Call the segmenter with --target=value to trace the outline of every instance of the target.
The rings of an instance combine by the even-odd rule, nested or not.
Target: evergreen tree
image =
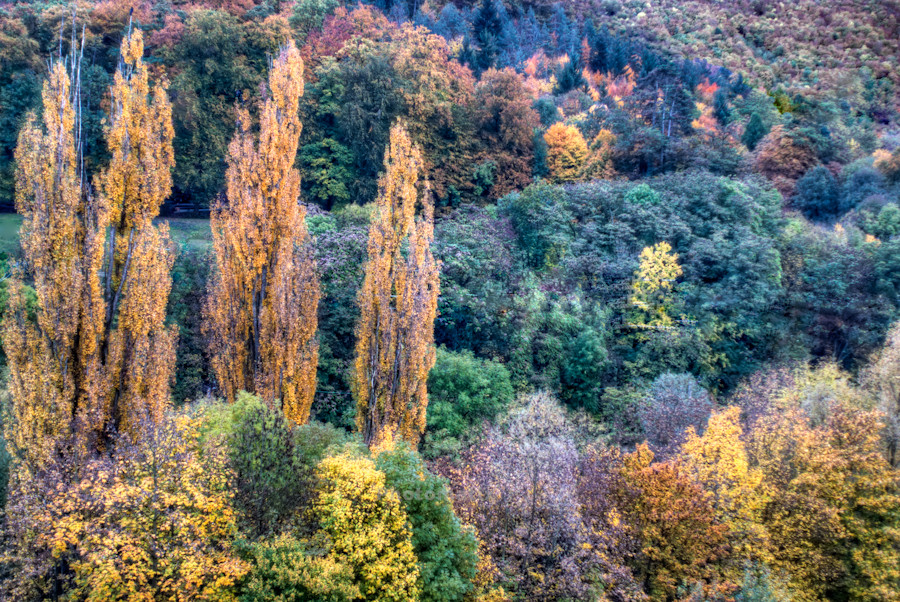
[[[728,95],[724,88],[720,88],[715,94],[713,100],[713,113],[720,124],[724,127],[729,124],[731,117],[731,112],[728,101]]]
[[[574,54],[569,54],[569,60],[560,68],[557,78],[557,83],[554,92],[557,94],[564,94],[572,90],[581,88],[585,86],[586,82],[583,76],[580,58]]]
[[[751,117],[745,129],[741,139],[742,143],[751,151],[755,150],[757,145],[768,133],[768,129],[763,122],[762,118],[758,113],[754,112]]]
[[[475,54],[475,62],[470,64],[477,74],[495,66],[500,52],[500,42],[503,26],[498,12],[493,0],[483,0],[473,22],[472,27],[474,40],[477,47]]]

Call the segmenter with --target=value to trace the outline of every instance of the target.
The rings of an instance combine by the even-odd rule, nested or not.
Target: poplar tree
[[[316,385],[316,369],[318,361],[317,318],[320,288],[305,221],[306,208],[299,203],[300,173],[293,167],[302,126],[298,112],[303,89],[303,63],[298,50],[292,41],[283,47],[271,66],[269,76],[269,95],[260,112],[258,143],[251,129],[251,120],[247,109],[239,109],[237,130],[230,145],[226,178],[228,203],[215,206],[211,216],[216,269],[208,291],[205,326],[213,371],[224,394],[232,403],[241,389],[256,394],[272,408],[279,404],[290,421],[303,424],[308,420]]]
[[[133,431],[138,420],[158,420],[166,404],[174,365],[175,329],[164,325],[172,256],[167,229],[158,229],[151,223],[170,190],[173,163],[171,109],[163,86],[150,88],[146,66],[142,63],[143,45],[141,31],[134,31],[122,42],[122,57],[111,91],[111,112],[106,137],[112,162],[96,179],[97,195],[92,194],[83,166],[80,109],[80,63],[73,34],[71,58],[54,62],[44,86],[42,122],[32,115],[21,132],[16,153],[17,168],[16,207],[23,217],[21,233],[24,266],[11,281],[9,307],[1,332],[9,366],[13,419],[7,432],[22,460],[38,467],[73,444],[85,451],[116,430]],[[28,304],[24,284],[27,275],[38,298],[35,309]]]
[[[174,251],[167,224],[157,227],[152,223],[171,190],[174,164],[172,110],[164,84],[150,86],[148,69],[142,59],[144,48],[142,31],[130,31],[122,43],[120,61],[111,90],[111,106],[106,138],[111,157],[109,165],[95,180],[102,206],[108,211],[109,245],[100,283],[106,302],[103,317],[103,336],[96,342],[99,352],[87,394],[88,405],[95,409],[97,427],[136,432],[138,421],[148,418],[158,423],[169,401],[169,388],[174,375],[177,327],[165,325],[166,307],[172,282],[170,273],[174,262]]]
[[[415,447],[424,429],[428,399],[426,385],[428,374],[436,361],[433,326],[436,315],[439,289],[439,266],[431,252],[433,237],[433,201],[426,186],[421,198],[417,189],[422,162],[421,154],[402,125],[396,124],[391,128],[389,145],[385,155],[385,172],[380,180],[375,213],[369,230],[368,255],[364,281],[358,298],[361,314],[356,330],[357,342],[352,391],[357,404],[357,425],[367,445],[380,445],[401,437]],[[422,205],[422,218],[415,219],[417,201]]]

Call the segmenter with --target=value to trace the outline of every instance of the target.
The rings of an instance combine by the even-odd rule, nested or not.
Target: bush
[[[502,199],[500,205],[503,212],[509,216],[528,264],[534,268],[542,268],[555,265],[567,254],[572,238],[571,223],[573,218],[565,205],[565,194],[562,188],[549,185],[545,183],[538,183],[530,186],[520,193],[514,193]]]
[[[418,600],[420,593],[418,585],[419,573],[407,517],[397,494],[386,485],[385,477],[369,459],[346,452],[338,456],[326,458],[319,464],[316,472],[322,484],[313,510],[321,528],[320,534],[329,540],[328,551],[324,558],[330,562],[349,566],[353,573],[353,582],[363,593],[362,600],[392,600],[399,602]]]
[[[869,197],[885,193],[885,179],[882,173],[870,166],[864,166],[845,176],[842,194],[841,210],[846,211],[852,209]]]
[[[305,471],[295,452],[293,437],[288,424],[281,411],[269,408],[257,397],[242,391],[232,407],[233,423],[226,439],[228,446],[230,463],[235,473],[235,504],[243,518],[244,528],[254,537],[267,535],[303,511],[310,500],[312,487],[309,473]]]
[[[436,362],[429,375],[428,386],[429,395],[428,428],[435,431],[445,431],[449,436],[460,437],[474,424],[483,420],[490,420],[500,412],[512,401],[513,391],[508,370],[498,362],[475,358],[471,352],[455,353],[439,347]]]
[[[353,572],[347,565],[317,556],[308,550],[306,546],[289,535],[281,535],[273,540],[257,542],[246,546],[241,552],[250,565],[250,571],[242,583],[240,598],[242,602],[267,602],[273,600],[281,602],[349,602],[361,599],[360,589],[353,581]]]
[[[449,602],[461,600],[471,590],[476,571],[478,545],[472,528],[464,528],[454,513],[445,482],[428,471],[421,459],[416,453],[403,446],[377,455],[376,465],[385,475],[387,484],[398,493],[412,528],[412,545],[418,561],[421,598],[422,602]]]

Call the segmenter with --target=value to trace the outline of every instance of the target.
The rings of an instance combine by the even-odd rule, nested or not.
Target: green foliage
[[[657,205],[660,201],[660,196],[655,190],[645,183],[641,183],[629,190],[624,197],[625,202],[633,204],[646,205]]]
[[[349,566],[316,556],[317,549],[309,550],[308,546],[287,534],[272,539],[255,542],[243,546],[243,555],[250,565],[250,571],[241,583],[240,598],[241,602],[266,602],[276,600],[280,602],[350,602],[361,598],[360,589],[353,581],[353,573]]]
[[[757,145],[768,133],[770,129],[764,125],[762,118],[759,113],[753,112],[749,121],[745,127],[741,140],[748,149],[754,151]]]
[[[572,218],[565,206],[562,189],[545,183],[538,183],[530,186],[521,192],[514,193],[503,199],[500,204],[501,210],[510,217],[513,226],[519,239],[519,245],[525,255],[526,263],[533,268],[542,268],[557,265],[566,254],[571,240],[571,225]]]
[[[452,352],[440,346],[437,351],[437,360],[429,375],[428,385],[429,399],[427,424],[430,430],[440,432],[450,437],[458,438],[481,421],[492,419],[512,402],[513,393],[508,370],[498,362],[475,358],[471,352]]]
[[[477,550],[478,546],[473,529],[463,527],[454,513],[445,481],[430,473],[419,456],[404,446],[400,446],[395,449],[382,452],[376,458],[376,467],[385,474],[386,484],[398,493],[412,528],[412,544],[418,561],[419,573],[420,600],[424,602],[450,602],[463,600],[466,594],[471,591],[478,559]]]
[[[175,382],[171,392],[174,403],[179,404],[198,399],[213,378],[205,357],[205,342],[201,334],[202,306],[206,289],[210,263],[207,250],[190,248],[185,245],[177,256],[172,271],[172,287],[167,308],[168,314],[167,319],[178,325],[178,340],[176,350]]]
[[[300,160],[304,168],[302,181],[308,199],[327,209],[347,203],[351,200],[349,189],[353,176],[351,164],[353,157],[349,150],[334,139],[325,138],[315,143],[306,145],[300,150]]]
[[[267,56],[274,55],[287,36],[287,31],[250,20],[242,21],[229,13],[217,10],[200,9],[187,12],[179,42],[159,49],[159,56],[165,64],[175,69],[169,91],[177,100],[173,103],[174,143],[176,162],[174,173],[174,196],[192,201],[202,206],[209,204],[224,187],[225,155],[234,130],[235,102],[251,102],[258,97],[260,85],[266,77]]]
[[[840,211],[840,194],[836,180],[832,173],[824,166],[817,166],[807,172],[796,184],[796,196],[793,203],[812,219],[825,219],[832,218],[838,215]]]
[[[605,376],[610,364],[610,360],[606,337],[592,328],[588,327],[578,334],[567,347],[565,360],[561,374],[561,397],[568,404],[594,412],[600,410],[600,400]]]
[[[293,5],[293,12],[289,20],[291,27],[298,35],[298,42],[301,42],[313,31],[321,28],[326,17],[334,11],[341,3],[337,0],[300,0]]]
[[[312,486],[309,475],[294,448],[294,438],[284,417],[279,410],[270,409],[256,396],[241,391],[231,409],[232,422],[226,438],[231,466],[235,474],[235,503],[242,516],[245,530],[254,538],[267,535],[282,527],[286,522],[302,514],[310,502]]]

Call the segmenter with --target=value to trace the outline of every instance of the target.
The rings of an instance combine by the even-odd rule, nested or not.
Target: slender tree
[[[366,443],[372,446],[401,437],[415,447],[424,428],[428,400],[426,386],[427,376],[435,361],[433,324],[436,316],[439,287],[439,266],[431,252],[433,237],[433,202],[427,188],[420,198],[417,189],[422,161],[421,154],[402,125],[396,124],[391,128],[389,145],[385,155],[385,172],[380,180],[375,213],[369,232],[368,259],[364,281],[358,297],[361,314],[357,329],[355,372],[352,388],[357,405],[357,425]],[[422,218],[415,220],[416,203],[421,198]]]
[[[293,167],[302,126],[298,116],[299,100],[303,93],[303,63],[298,50],[292,41],[285,45],[271,65],[269,76],[269,97],[261,108],[258,143],[252,131],[248,110],[239,110],[237,131],[230,145],[226,178],[228,204],[220,204],[211,212],[216,269],[207,296],[205,328],[209,340],[212,366],[219,384],[230,402],[241,389],[257,394],[273,408],[279,402],[287,418],[296,423],[307,422],[315,390],[318,358],[317,319],[320,288],[305,221],[306,208],[299,203],[300,173]]]
[[[167,224],[158,228],[152,223],[171,190],[174,161],[171,107],[164,85],[150,86],[148,70],[142,59],[144,48],[141,30],[129,31],[121,46],[122,56],[111,90],[111,112],[106,137],[111,159],[109,165],[95,180],[102,206],[108,209],[109,247],[101,284],[106,298],[102,338],[96,343],[99,349],[98,361],[86,394],[89,406],[96,409],[97,428],[105,428],[110,425],[133,433],[147,412],[154,422],[158,421],[169,401],[169,389],[174,373],[177,327],[164,325],[174,256]]]
[[[147,69],[142,63],[143,43],[140,30],[123,40],[122,57],[111,92],[111,113],[106,135],[112,159],[108,169],[97,177],[98,196],[94,197],[86,183],[81,147],[80,68],[73,34],[71,58],[55,62],[43,90],[42,124],[33,115],[22,130],[17,149],[17,210],[24,216],[21,234],[25,268],[10,283],[11,297],[3,329],[3,342],[8,360],[14,419],[9,437],[23,460],[38,467],[75,440],[80,450],[115,429],[129,430],[140,418],[158,419],[167,401],[174,360],[175,330],[164,325],[172,259],[166,230],[151,225],[160,205],[169,193],[173,163],[171,113],[163,86],[150,90]],[[32,316],[22,282],[26,274],[32,282],[38,299]]]

